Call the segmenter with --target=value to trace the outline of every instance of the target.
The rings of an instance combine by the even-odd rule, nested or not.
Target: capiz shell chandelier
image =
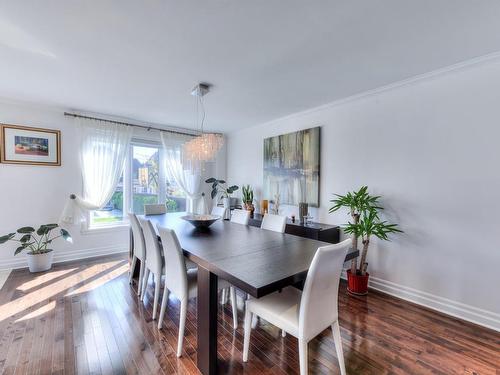
[[[205,113],[203,101],[203,96],[209,92],[209,85],[205,84],[199,84],[192,90],[191,94],[196,98],[196,122],[198,122],[198,110],[201,106],[202,115],[200,125],[200,134],[184,144],[183,147],[184,155],[185,159],[194,162],[204,162],[213,160],[223,145],[224,140],[222,134],[208,133],[204,133],[203,128],[205,116]]]

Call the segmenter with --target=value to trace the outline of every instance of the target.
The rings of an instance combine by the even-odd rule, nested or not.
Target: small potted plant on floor
[[[252,189],[249,184],[245,186],[242,186],[242,199],[244,206],[245,210],[250,211],[250,215],[253,219],[255,208],[253,204],[254,194]]]
[[[0,237],[0,245],[8,241],[18,241],[20,246],[16,248],[14,255],[20,254],[23,250],[27,250],[28,264],[30,272],[40,272],[48,270],[51,268],[53,257],[53,250],[47,247],[56,239],[61,237],[68,242],[72,242],[72,238],[67,230],[60,228],[57,234],[51,237],[51,232],[60,226],[57,224],[43,224],[36,230],[32,227],[23,227],[18,229],[17,234],[21,236],[16,239],[16,233],[12,233]]]
[[[239,186],[234,185],[227,187],[227,184],[225,180],[220,180],[212,177],[206,180],[205,182],[212,185],[211,198],[213,199],[217,197],[218,195],[222,197],[223,204],[227,211],[227,215],[230,215],[230,198],[229,200],[231,194],[239,189]]]
[[[334,204],[330,209],[330,213],[336,211],[342,207],[348,208],[352,219],[348,224],[344,226],[344,233],[352,235],[352,247],[358,250],[358,239],[361,238],[363,246],[359,266],[356,258],[351,261],[351,268],[347,271],[348,283],[348,291],[354,294],[358,294],[362,295],[367,294],[369,274],[367,270],[368,263],[366,262],[368,250],[371,238],[374,236],[382,240],[389,240],[388,234],[392,233],[401,232],[397,224],[391,224],[385,221],[381,221],[378,215],[379,210],[383,209],[379,203],[380,196],[371,196],[368,192],[368,187],[366,185],[357,191],[347,193],[346,195],[340,195],[336,194],[336,198],[330,201]]]

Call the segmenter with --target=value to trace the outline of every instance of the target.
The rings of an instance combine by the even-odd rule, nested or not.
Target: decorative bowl
[[[180,218],[186,221],[187,221],[195,227],[198,228],[206,228],[213,224],[213,223],[221,218],[221,216],[215,215],[201,215],[191,214],[193,215],[189,215],[181,216]]]

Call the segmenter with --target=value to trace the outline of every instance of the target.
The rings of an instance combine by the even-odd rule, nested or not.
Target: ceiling
[[[205,98],[207,112],[206,125],[209,129],[227,132],[267,121],[456,63],[500,50],[500,1],[440,0],[403,1],[399,0],[361,1],[243,0],[164,0],[160,1],[114,0],[89,1],[85,0],[5,0],[0,5],[0,96],[14,99],[131,118],[143,121],[186,127],[194,127],[194,98],[189,94],[198,81],[212,83],[213,89]]]

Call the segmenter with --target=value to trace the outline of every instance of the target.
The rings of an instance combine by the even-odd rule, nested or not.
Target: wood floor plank
[[[180,304],[173,295],[169,298],[162,330],[157,330],[157,320],[152,320],[152,282],[148,286],[148,293],[143,303],[136,295],[136,284],[128,285],[127,260],[121,255],[57,264],[51,271],[34,275],[25,270],[16,270],[11,273],[0,293],[0,374],[199,374],[196,365],[197,330],[196,299],[189,300],[183,354],[181,358],[176,357]],[[348,374],[467,374],[500,375],[500,333],[373,291],[363,297],[348,295],[342,283],[339,298],[339,317],[346,366]],[[227,304],[219,307],[218,352],[220,373],[255,375],[294,375],[299,373],[297,339],[289,335],[282,339],[279,329],[261,319],[252,333],[249,362],[242,363],[244,302],[240,294],[238,300],[238,329],[233,331],[231,305]],[[309,370],[315,374],[340,374],[331,330],[327,329],[309,343]]]

